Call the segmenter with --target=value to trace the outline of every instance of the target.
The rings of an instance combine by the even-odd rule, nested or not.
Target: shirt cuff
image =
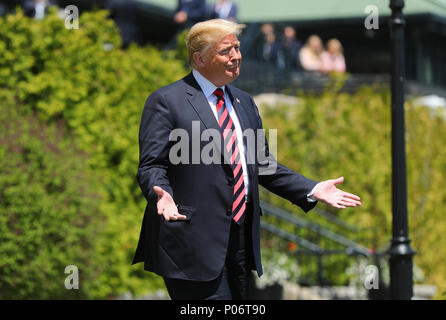
[[[315,191],[319,184],[319,183],[315,185],[315,186],[307,196],[307,201],[310,202],[315,202],[318,200],[314,198],[313,195]]]

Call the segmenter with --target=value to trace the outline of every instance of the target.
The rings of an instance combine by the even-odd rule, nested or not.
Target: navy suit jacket
[[[198,22],[205,21],[208,17],[208,11],[206,5],[206,0],[178,0],[178,4],[176,12],[181,11],[185,11],[188,16],[186,24],[189,28],[193,25]]]
[[[206,164],[201,162],[191,165],[193,144],[198,143],[201,149],[212,141],[192,141],[192,122],[199,123],[201,132],[212,128],[220,133],[220,128],[207,100],[192,73],[182,79],[159,89],[151,94],[146,101],[142,115],[139,134],[139,143],[140,153],[137,179],[143,194],[148,201],[143,220],[139,241],[132,264],[144,261],[144,269],[166,277],[200,281],[210,281],[219,276],[224,266],[230,231],[232,200],[234,181],[232,170],[228,162]],[[250,226],[252,233],[253,270],[257,270],[258,276],[262,274],[260,247],[260,217],[262,213],[259,204],[259,185],[299,206],[306,212],[312,209],[316,204],[307,201],[307,195],[317,183],[276,162],[268,152],[268,143],[264,136],[259,138],[255,134],[255,161],[248,161],[248,173],[253,210],[252,222]],[[262,129],[262,123],[257,107],[250,95],[228,84],[226,88],[240,122],[243,131]],[[170,193],[178,207],[179,213],[186,215],[188,219],[168,222],[161,216],[157,214],[157,196],[152,187],[157,185]],[[170,150],[178,142],[168,140],[172,130],[180,128],[188,133],[189,144],[188,163],[172,163],[169,159]],[[258,154],[267,154],[269,161],[277,165],[275,173],[266,175],[260,173],[267,162],[259,161]],[[216,149],[222,150],[220,145],[216,142]]]

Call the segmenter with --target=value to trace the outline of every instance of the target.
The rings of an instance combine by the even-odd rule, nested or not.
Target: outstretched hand
[[[178,213],[177,207],[173,199],[170,194],[158,186],[152,187],[158,196],[157,207],[159,215],[163,215],[166,221],[173,220],[183,220],[187,218],[186,216]]]
[[[341,177],[337,179],[332,179],[320,182],[317,187],[313,195],[314,198],[320,201],[327,203],[336,208],[340,209],[344,209],[347,207],[353,207],[361,205],[360,197],[350,193],[342,191],[342,190],[337,188],[336,185],[340,184],[344,181],[344,177]]]

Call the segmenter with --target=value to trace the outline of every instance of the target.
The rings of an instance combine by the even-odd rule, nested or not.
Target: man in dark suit
[[[296,39],[296,32],[294,28],[290,26],[286,26],[283,33],[282,40],[279,47],[279,51],[282,52],[285,61],[284,66],[286,69],[294,71],[302,71],[302,67],[299,60],[299,52],[302,47],[302,42]]]
[[[174,16],[174,21],[179,25],[183,28],[189,28],[196,23],[206,20],[208,17],[208,11],[206,5],[206,0],[178,0],[177,10]]]
[[[133,42],[142,44],[142,38],[138,26],[138,21],[136,21],[137,15],[137,8],[134,4],[130,4],[125,0],[107,0],[106,7],[110,12],[109,18],[113,19],[119,28],[122,40],[122,47],[126,48]]]
[[[246,299],[248,278],[251,270],[256,270],[258,275],[262,275],[260,248],[260,228],[259,185],[292,202],[307,212],[315,206],[318,200],[328,203],[338,208],[360,205],[359,197],[336,188],[343,178],[318,182],[307,178],[281,165],[269,154],[268,143],[262,133],[262,122],[257,108],[250,95],[230,85],[239,75],[241,59],[240,44],[237,38],[243,26],[236,23],[220,19],[194,24],[187,37],[190,64],[193,71],[182,79],[152,93],[146,101],[141,120],[139,136],[140,150],[140,159],[137,178],[142,191],[148,202],[143,220],[140,238],[133,263],[144,262],[144,269],[162,275],[171,299]]]

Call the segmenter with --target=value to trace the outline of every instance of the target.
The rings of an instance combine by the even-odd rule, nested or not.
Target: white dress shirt
[[[246,151],[245,146],[243,142],[243,132],[238,118],[231,101],[225,89],[225,85],[221,87],[224,93],[224,99],[226,107],[235,127],[237,138],[238,145],[243,172],[244,184],[245,185],[246,197],[247,199],[249,192],[249,184],[247,166],[246,155]],[[216,106],[217,102],[217,96],[213,93],[218,87],[201,75],[196,69],[192,70],[193,75],[203,92],[218,123],[218,115]]]

